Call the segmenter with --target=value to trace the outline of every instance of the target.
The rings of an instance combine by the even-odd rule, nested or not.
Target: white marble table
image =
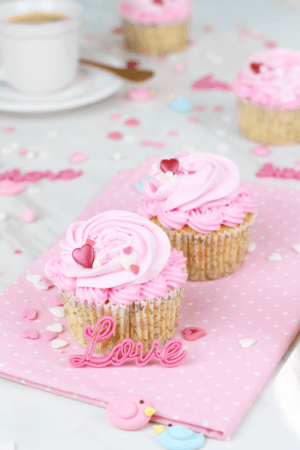
[[[300,146],[284,148],[272,148],[269,158],[257,158],[250,152],[254,145],[239,134],[236,115],[234,96],[230,93],[208,93],[194,92],[189,89],[191,82],[210,72],[223,81],[230,81],[244,59],[252,52],[262,48],[262,42],[275,40],[281,45],[300,50],[300,10],[283,7],[268,0],[238,2],[231,0],[225,2],[196,0],[192,36],[197,44],[181,55],[174,55],[161,62],[154,59],[138,58],[144,67],[153,68],[158,75],[147,86],[156,90],[158,94],[151,103],[137,104],[125,99],[126,86],[115,96],[97,104],[67,112],[33,115],[0,113],[0,172],[17,167],[24,171],[49,169],[56,171],[70,167],[84,170],[83,177],[67,182],[44,180],[38,183],[39,192],[33,193],[29,191],[14,197],[0,197],[0,211],[5,212],[9,218],[0,224],[0,291],[17,278],[79,214],[118,170],[135,167],[150,153],[162,156],[169,156],[187,146],[200,150],[227,155],[238,164],[243,179],[300,189],[299,181],[267,179],[256,179],[255,174],[266,160],[279,166],[293,167],[296,160],[300,158]],[[18,450],[47,450],[110,449],[157,448],[156,438],[150,425],[141,431],[129,434],[111,427],[106,418],[105,410],[28,387],[0,379],[0,444],[9,441],[16,442]],[[296,340],[230,440],[225,442],[207,439],[206,449],[253,450],[280,449],[296,450],[300,448],[300,343]],[[100,59],[102,52],[113,54],[124,60],[133,55],[125,55],[120,48],[121,37],[112,34],[111,29],[119,23],[114,14],[118,2],[102,0],[81,0],[87,12],[87,21],[84,26],[84,33],[95,33],[95,41],[83,40],[82,54]],[[196,104],[205,106],[205,111],[186,114],[175,113],[170,109],[168,98],[171,94],[185,96]],[[238,30],[244,26],[263,33],[263,40],[247,37],[244,41],[238,40]],[[21,221],[22,212],[29,208],[36,212],[37,220],[29,226]],[[89,158],[86,162],[75,165],[69,159],[72,152],[87,152]],[[41,152],[42,157],[28,158],[18,155],[18,149],[26,147],[32,152]],[[143,139],[166,143],[164,148],[142,147],[139,142]],[[123,125],[124,120],[131,117],[139,118],[140,127],[132,128]],[[122,141],[107,140],[108,131],[120,131],[124,137]],[[179,62],[185,66],[184,74],[175,74],[174,67]],[[15,126],[15,132],[8,134],[2,131],[4,126]],[[121,121],[111,121],[110,116],[121,113]],[[176,139],[167,134],[175,129],[180,133]],[[199,123],[189,123],[187,119],[192,116],[199,119]],[[214,27],[211,32],[204,32],[205,24]],[[213,111],[215,105],[223,105],[223,111]],[[211,54],[219,56],[219,63],[214,62]],[[117,152],[122,157],[116,161],[113,157]],[[13,254],[19,248],[23,254]]]

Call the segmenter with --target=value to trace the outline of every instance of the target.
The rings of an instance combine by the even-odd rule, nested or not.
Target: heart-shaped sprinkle
[[[68,345],[68,342],[65,341],[60,339],[55,339],[51,341],[51,344],[52,348],[57,349],[63,348],[64,347]]]
[[[22,315],[23,317],[28,319],[30,320],[34,320],[37,316],[37,311],[35,309],[31,308],[27,309],[25,309],[22,311]]]
[[[14,251],[14,254],[22,254],[22,251],[18,249]]]
[[[188,170],[188,174],[190,174],[191,175],[196,173],[196,171],[190,170]]]
[[[153,0],[153,3],[161,5],[163,5],[163,0]]]
[[[86,241],[86,244],[88,244],[92,246],[96,245],[95,244],[95,241],[88,238]]]
[[[138,126],[140,123],[138,119],[130,118],[132,119],[129,119],[125,121],[125,125],[130,126]]]
[[[139,266],[133,264],[133,265],[130,266],[131,271],[136,275],[138,275],[140,269]]]
[[[183,338],[190,341],[194,341],[197,340],[202,337],[206,336],[206,332],[202,329],[197,327],[186,327],[182,332]]]
[[[53,287],[54,287],[54,285],[52,281],[52,280],[49,279],[45,277],[42,277],[41,280],[43,284],[48,288],[46,289],[49,289]]]
[[[59,333],[63,331],[63,328],[61,323],[56,323],[52,325],[46,327],[46,330],[53,332]]]
[[[127,246],[124,250],[123,248],[123,253],[127,255],[130,255],[131,254],[133,249],[132,248],[130,245],[128,248]]]
[[[121,264],[124,268],[125,270],[130,271],[131,264],[132,265],[134,265],[136,261],[136,256],[132,253],[129,255],[125,255],[121,256],[120,260]]]
[[[81,248],[77,248],[73,250],[72,255],[73,258],[77,263],[85,268],[92,268],[94,259],[94,250],[92,246],[88,244],[84,244]]]
[[[60,318],[64,317],[65,316],[64,309],[65,308],[61,307],[57,306],[59,307],[49,308],[49,311],[54,315]]]
[[[240,344],[242,348],[248,348],[252,346],[256,343],[256,340],[252,339],[242,339],[239,341],[239,345]]]
[[[59,333],[50,331],[46,331],[42,333],[41,336],[44,341],[47,342],[51,341],[57,338]]]
[[[37,281],[39,282],[34,283],[34,287],[39,290],[48,290],[48,286],[47,286],[41,281]]]
[[[63,306],[63,304],[60,296],[59,295],[55,295],[52,299],[53,304],[56,306]]]
[[[27,329],[21,332],[23,333],[21,334],[23,338],[29,339],[33,339],[33,340],[38,338],[39,336],[37,332],[33,329],[29,328],[30,329]]]
[[[25,276],[27,277],[26,278],[29,282],[34,283],[35,283],[41,280],[42,279],[41,275],[35,274],[29,274]]]
[[[166,159],[161,161],[160,164],[160,169],[165,173],[170,171],[171,172],[174,174],[178,171],[179,167],[179,162],[177,159],[173,158],[168,160]]]
[[[268,256],[268,260],[271,261],[278,261],[282,260],[282,258],[281,254],[275,252],[275,253],[272,254]]]
[[[73,152],[70,158],[73,163],[80,163],[86,161],[88,159],[88,155],[86,153],[82,152],[75,152],[74,154]]]
[[[252,71],[257,74],[260,73],[260,66],[263,64],[259,63],[252,63],[250,66]]]

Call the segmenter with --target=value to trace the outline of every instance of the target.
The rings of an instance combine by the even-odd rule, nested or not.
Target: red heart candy
[[[153,0],[154,3],[158,4],[163,5],[163,0]]]
[[[170,171],[174,174],[178,171],[179,167],[179,162],[177,159],[173,158],[168,160],[166,159],[161,161],[160,164],[160,169],[165,173],[169,171]]]
[[[251,66],[250,65],[252,71],[257,74],[261,71],[260,70],[261,63],[252,63]]]
[[[138,274],[140,269],[139,270],[139,266],[135,265],[131,265],[130,268],[132,272],[136,275]]]
[[[85,268],[92,268],[94,260],[94,250],[92,246],[88,244],[84,244],[81,248],[77,248],[73,250],[72,255],[73,259],[79,264]]]
[[[190,341],[194,341],[197,340],[202,337],[206,336],[206,332],[202,329],[197,327],[186,327],[182,332],[183,338]]]
[[[30,320],[34,320],[37,316],[37,311],[35,309],[31,308],[27,309],[25,309],[22,311],[22,315],[23,317],[28,319]]]
[[[188,174],[194,174],[197,172],[195,171],[190,170],[189,169]]]
[[[128,255],[132,253],[132,249],[133,250],[131,246],[130,246],[128,247],[127,247],[123,250],[124,254]]]
[[[57,338],[58,337],[58,333],[49,331],[46,331],[41,334],[42,339],[46,342],[52,341],[52,340]]]
[[[24,330],[21,335],[22,335],[23,338],[32,339],[37,339],[39,335],[38,334],[34,329],[29,328],[29,329]]]

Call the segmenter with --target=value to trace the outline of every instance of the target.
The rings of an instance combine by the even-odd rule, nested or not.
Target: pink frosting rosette
[[[239,99],[245,99],[260,105],[288,109],[296,109],[300,107],[300,52],[284,49],[273,49],[267,51],[253,54],[248,60],[243,68],[237,75],[233,82],[233,90]]]
[[[160,23],[162,24],[180,20],[185,20],[190,16],[192,9],[192,0],[126,0],[121,3],[120,10],[122,16],[132,22],[143,23],[143,24]]]
[[[200,152],[190,154],[186,151],[182,151],[171,160],[164,160],[159,164],[154,164],[151,173],[151,179],[145,182],[142,197],[142,202],[138,209],[139,213],[148,218],[157,217],[160,223],[166,228],[179,230],[186,224],[196,231],[206,234],[219,230],[222,224],[232,227],[242,223],[247,213],[255,211],[255,204],[249,191],[240,185],[240,177],[238,168],[232,161],[224,157]]]
[[[170,289],[180,287],[184,282],[186,277],[185,268],[185,259],[181,252],[171,249],[168,238],[162,230],[151,222],[137,214],[124,211],[108,211],[100,214],[86,221],[75,222],[68,227],[65,238],[60,244],[62,250],[59,256],[51,259],[47,264],[45,270],[48,277],[53,279],[59,289],[72,292],[82,300],[99,302],[109,300],[116,302],[129,304],[136,300],[143,298],[153,298],[164,295]]]

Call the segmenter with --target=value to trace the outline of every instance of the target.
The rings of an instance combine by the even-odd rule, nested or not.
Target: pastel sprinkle
[[[88,155],[86,153],[82,152],[74,152],[76,153],[72,153],[71,158],[70,156],[71,162],[76,163],[80,163],[86,161],[88,159]]]
[[[170,131],[168,132],[168,136],[173,137],[177,137],[179,134],[179,132],[175,130],[174,131]]]
[[[111,120],[116,121],[114,120],[119,120],[121,118],[121,114],[117,114],[115,113],[111,115],[110,118]]]
[[[13,126],[7,126],[3,128],[3,132],[7,133],[11,133],[15,131],[15,127]]]
[[[34,340],[38,338],[39,336],[37,332],[33,329],[30,328],[23,331],[22,330],[21,336],[24,338],[28,339],[32,339]]]
[[[188,120],[189,123],[195,123],[199,122],[199,119],[196,117],[189,117]]]
[[[160,149],[160,148],[164,148],[165,147],[165,143],[163,142],[157,142],[153,144],[155,148]]]
[[[224,109],[222,105],[217,105],[215,106],[214,106],[213,110],[217,112],[222,111],[224,110],[222,109]]]
[[[110,139],[115,140],[121,140],[123,137],[122,133],[118,132],[111,132],[106,136]]]
[[[124,123],[125,125],[134,127],[140,125],[140,121],[139,120],[134,118],[131,118],[127,120]]]
[[[26,223],[30,224],[30,223],[34,222],[34,221],[36,217],[34,211],[30,209],[23,211],[22,218],[23,222]]]
[[[140,144],[141,146],[146,147],[150,146],[152,145],[152,141],[148,140],[142,140]]]
[[[270,153],[270,148],[266,145],[257,145],[259,146],[255,146],[252,150],[252,153],[258,156],[268,156]]]
[[[196,110],[199,112],[201,112],[205,110],[205,107],[201,105],[200,105],[196,107]]]

